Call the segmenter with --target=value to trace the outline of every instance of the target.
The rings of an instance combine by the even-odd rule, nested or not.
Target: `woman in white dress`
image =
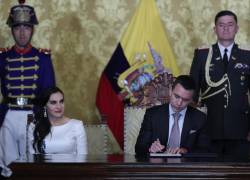
[[[69,118],[64,115],[64,95],[62,91],[57,87],[53,87],[48,89],[44,91],[39,99],[39,104],[37,110],[34,117],[35,119],[35,123],[30,125],[29,130],[29,134],[28,138],[29,144],[29,152],[33,154],[35,153],[50,154],[87,154],[87,139],[85,130],[82,121],[74,119]]]

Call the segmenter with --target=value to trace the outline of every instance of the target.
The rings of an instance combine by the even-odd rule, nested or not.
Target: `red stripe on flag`
[[[107,123],[114,136],[122,149],[123,149],[124,139],[124,134],[123,136],[124,130],[123,131],[124,125],[124,105],[122,101],[119,97],[115,92],[113,88],[105,74],[106,73],[103,73],[100,79],[96,97],[96,105],[101,115],[105,117],[107,121]]]

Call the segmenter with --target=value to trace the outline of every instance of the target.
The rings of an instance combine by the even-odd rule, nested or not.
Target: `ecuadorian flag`
[[[141,0],[136,11],[123,35],[121,40],[104,70],[100,79],[96,97],[96,105],[99,110],[101,115],[106,119],[109,127],[120,146],[123,150],[124,140],[124,102],[118,95],[121,89],[119,87],[117,81],[120,74],[129,68],[136,62],[135,55],[139,53],[144,53],[149,61],[153,62],[148,45],[149,42],[155,50],[160,54],[163,60],[163,65],[167,68],[171,70],[174,76],[179,75],[179,70],[177,66],[175,57],[173,53],[167,38],[164,27],[161,21],[156,5],[155,0]]]

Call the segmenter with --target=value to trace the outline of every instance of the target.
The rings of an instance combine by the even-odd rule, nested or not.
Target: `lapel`
[[[159,118],[158,125],[157,124],[158,128],[157,128],[160,132],[160,136],[162,141],[161,142],[165,145],[167,144],[169,133],[169,104],[164,104],[166,105],[162,106],[161,113],[158,113],[161,115],[157,118]]]
[[[237,43],[236,45],[235,43],[232,49],[229,62],[227,72],[228,70],[228,74],[229,73],[234,69],[235,65],[239,59],[239,51]]]
[[[210,67],[209,74],[211,78],[211,80],[216,82],[220,80],[224,75],[224,65],[223,61],[219,48],[218,44],[217,43],[212,45],[213,51],[212,59],[211,62]]]
[[[218,65],[221,66],[220,69],[223,68],[224,68],[223,59],[219,49],[219,47],[217,43],[212,45],[213,49],[212,64],[216,64],[217,67]]]
[[[183,146],[186,141],[185,139],[186,139],[192,126],[191,114],[192,112],[191,113],[190,109],[188,105],[187,110],[184,118],[184,122],[181,135],[181,146]]]

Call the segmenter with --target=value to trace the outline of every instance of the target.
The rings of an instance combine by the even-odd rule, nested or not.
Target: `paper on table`
[[[183,155],[179,154],[165,153],[150,153],[150,156],[153,157],[180,157]]]

